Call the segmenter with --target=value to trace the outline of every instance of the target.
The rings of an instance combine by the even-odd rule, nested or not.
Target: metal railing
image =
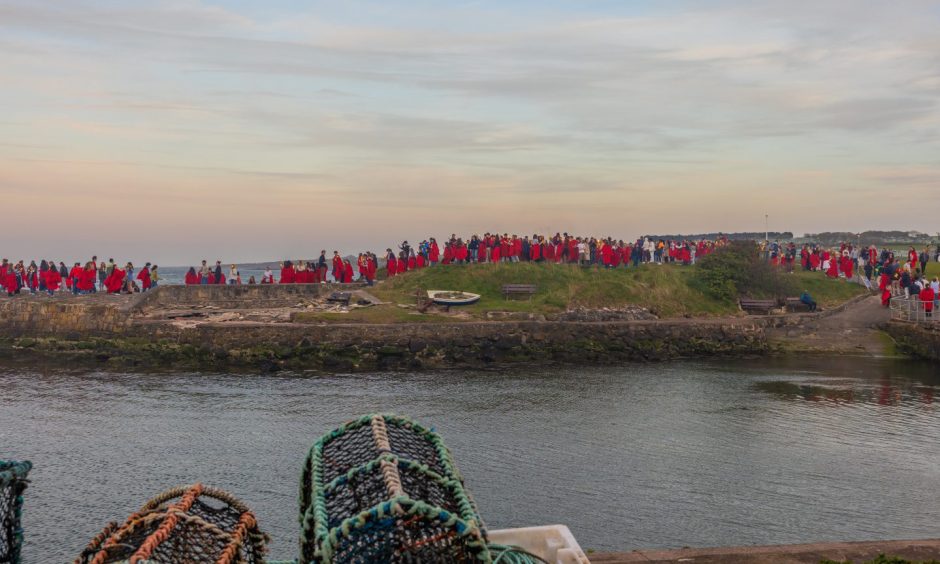
[[[933,311],[927,311],[927,303],[914,296],[906,297],[902,295],[892,297],[890,302],[891,318],[892,320],[922,323],[940,323],[940,312],[937,311],[936,299],[933,304]]]

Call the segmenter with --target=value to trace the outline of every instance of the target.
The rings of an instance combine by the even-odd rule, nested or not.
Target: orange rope
[[[197,498],[202,492],[203,488],[202,484],[197,483],[190,488],[181,498],[179,502],[171,506],[170,510],[175,509],[179,511],[169,511],[166,518],[155,531],[142,542],[140,548],[129,558],[129,564],[138,564],[149,559],[155,549],[169,537],[170,533],[179,521],[179,512],[184,512],[188,511]]]
[[[243,538],[245,537],[248,531],[256,527],[256,521],[254,515],[250,512],[246,512],[241,515],[232,537],[232,541],[225,548],[215,564],[231,564],[237,560],[239,548],[241,547]]]

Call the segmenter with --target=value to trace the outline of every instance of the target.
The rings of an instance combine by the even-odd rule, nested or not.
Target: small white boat
[[[442,305],[452,306],[469,305],[477,302],[482,297],[478,294],[456,291],[428,290],[427,293],[430,300],[437,304]]]

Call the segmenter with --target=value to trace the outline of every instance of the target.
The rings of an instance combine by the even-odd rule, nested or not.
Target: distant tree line
[[[932,241],[935,238],[927,234],[915,231],[877,231],[873,230],[859,233],[843,232],[825,232],[814,234],[806,233],[802,239],[825,245],[836,245],[843,242],[877,246],[894,244],[915,245],[921,245]]]

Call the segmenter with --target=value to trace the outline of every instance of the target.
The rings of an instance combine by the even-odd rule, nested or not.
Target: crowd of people
[[[638,267],[642,264],[674,264],[689,265],[727,243],[726,237],[713,240],[674,240],[645,237],[627,242],[610,238],[581,237],[563,233],[526,236],[486,233],[465,239],[453,234],[442,245],[432,236],[413,246],[407,241],[386,250],[382,258],[385,278],[390,278],[418,269],[443,265],[529,262],[563,264],[609,269]],[[926,265],[932,258],[927,248],[918,253],[912,246],[907,253],[843,243],[836,248],[790,242],[768,241],[760,244],[760,250],[771,264],[791,272],[797,268],[824,273],[828,277],[856,281],[871,289],[877,286],[886,307],[895,296],[918,296],[932,311],[940,297],[940,279],[926,277]],[[112,258],[105,262],[93,257],[83,264],[76,262],[70,269],[65,263],[48,260],[13,263],[4,258],[0,264],[0,286],[10,296],[23,292],[53,294],[60,291],[81,294],[104,292],[111,294],[145,292],[157,286],[161,280],[157,265],[146,264],[138,270],[129,262],[119,267]],[[310,261],[284,261],[277,272],[268,267],[258,279],[253,276],[243,280],[235,263],[226,270],[220,260],[211,265],[205,260],[185,274],[184,283],[188,285],[221,284],[301,284],[366,282],[370,286],[376,281],[380,266],[380,259],[372,252],[360,252],[354,264],[335,250],[330,258],[323,249],[318,259]]]
[[[887,248],[878,249],[875,245],[864,247],[843,243],[836,249],[823,248],[817,245],[803,245],[798,249],[794,242],[782,244],[778,241],[763,244],[761,249],[769,259],[772,265],[781,266],[788,271],[793,271],[798,257],[800,266],[804,271],[819,271],[831,278],[840,278],[851,281],[857,281],[873,291],[876,283],[883,307],[889,307],[892,298],[902,296],[906,299],[913,297],[920,300],[922,310],[929,315],[940,306],[940,277],[929,278],[926,272],[930,260],[940,261],[940,247],[932,256],[928,247],[919,252],[912,246],[904,253],[898,253]]]
[[[579,237],[563,233],[519,237],[515,235],[486,233],[482,236],[474,235],[465,241],[454,234],[441,246],[435,238],[429,238],[414,246],[405,241],[395,250],[388,248],[385,256],[387,273],[389,277],[418,268],[437,265],[481,263],[535,262],[574,264],[585,266],[592,265],[610,269],[619,267],[638,266],[642,263],[669,263],[694,264],[696,258],[710,253],[715,247],[726,243],[726,239],[707,241],[672,240],[641,238],[632,243],[610,238]]]
[[[75,262],[70,269],[63,261],[57,263],[53,260],[41,260],[38,265],[34,260],[27,265],[21,260],[15,263],[3,258],[0,262],[0,286],[10,297],[23,292],[47,294],[51,296],[57,292],[67,292],[75,294],[91,294],[100,291],[111,293],[133,293],[147,290],[158,285],[161,278],[158,271],[158,266],[147,263],[138,272],[130,261],[122,267],[117,265],[113,258],[106,262],[99,262],[95,256],[85,263]]]

